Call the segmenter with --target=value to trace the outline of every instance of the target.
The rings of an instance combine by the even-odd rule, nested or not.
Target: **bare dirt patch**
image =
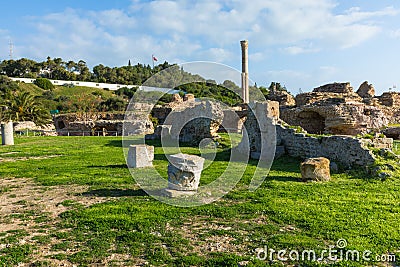
[[[51,259],[48,257],[56,253],[52,248],[53,245],[61,242],[55,238],[50,236],[53,231],[58,231],[57,224],[60,220],[59,215],[72,207],[66,203],[75,202],[87,207],[94,204],[107,201],[110,198],[87,195],[83,193],[88,191],[88,186],[71,185],[49,186],[44,186],[38,185],[31,179],[11,178],[9,179],[0,179],[0,236],[5,237],[18,233],[22,233],[17,242],[17,245],[28,244],[36,245],[37,249],[33,254],[34,261],[45,261],[52,264],[49,266],[73,266],[72,264],[64,260]],[[16,243],[10,244],[1,242],[0,249],[14,245]],[[47,242],[38,243],[37,240],[41,237],[47,237]],[[77,251],[62,251],[65,253],[73,253]],[[29,264],[22,264],[21,266],[33,266]]]
[[[14,162],[18,161],[35,160],[39,160],[52,158],[61,156],[59,155],[51,155],[47,156],[40,156],[24,157],[6,158],[1,158],[0,156],[0,163],[3,162]],[[9,152],[8,154],[10,154]],[[3,155],[5,155],[4,153]]]

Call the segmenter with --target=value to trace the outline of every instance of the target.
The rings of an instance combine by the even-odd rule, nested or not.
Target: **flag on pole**
[[[154,62],[158,60],[157,59],[152,53],[152,60],[153,70],[154,68]]]

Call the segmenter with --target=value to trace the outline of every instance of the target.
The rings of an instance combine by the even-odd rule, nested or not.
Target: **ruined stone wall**
[[[368,81],[366,81],[362,83],[357,91],[357,94],[363,98],[373,98],[375,95],[375,90],[372,84],[369,84]]]
[[[218,103],[210,101],[194,102],[196,101],[188,101],[175,109],[170,113],[164,122],[165,127],[166,126],[170,125],[170,134],[173,139],[178,139],[182,142],[187,142],[197,144],[204,138],[213,138],[217,136],[217,132],[223,120],[224,114],[222,106]]]
[[[351,103],[362,102],[363,99],[356,93],[351,93],[341,94],[329,92],[311,92],[309,93],[304,93],[296,95],[295,99],[297,107],[308,105],[334,105],[346,103]]]
[[[366,147],[366,143],[362,140],[351,137],[341,136],[326,136],[318,138],[314,137],[309,137],[304,133],[296,133],[295,129],[289,129],[277,124],[277,138],[278,136],[277,145],[284,145],[286,153],[290,156],[303,158],[318,157],[325,157],[346,167],[359,166],[366,166],[374,163],[375,159],[371,151]]]
[[[307,105],[295,108],[287,109],[281,109],[280,118],[287,123],[291,125],[300,126],[310,133],[319,134],[325,133],[336,134],[356,135],[365,133],[371,129],[379,129],[388,124],[393,116],[390,116],[379,107],[366,105],[360,102],[355,102],[353,103],[344,103],[333,105]]]
[[[163,107],[159,106],[161,107],[154,107],[151,112],[152,117],[156,118],[158,121],[160,125],[164,123],[165,120],[169,114],[172,110],[172,108],[170,107]]]
[[[68,135],[72,136],[91,135],[122,135],[124,123],[125,121],[125,130],[126,134],[148,134],[154,131],[152,123],[147,115],[146,107],[139,105],[133,114],[127,113],[133,118],[124,118],[127,114],[122,112],[116,113],[107,113],[103,112],[82,114],[77,113],[65,114],[61,114],[54,117],[54,124],[58,135],[64,136]],[[142,105],[148,105],[147,103]]]
[[[352,93],[353,91],[353,87],[351,87],[349,82],[345,82],[347,83],[334,83],[328,84],[315,88],[314,88],[313,92],[324,92],[337,93],[341,94]]]
[[[227,109],[223,111],[224,114],[222,123],[218,131],[219,132],[223,132],[236,133],[241,132],[245,119],[246,121],[247,112],[245,116],[242,111],[243,110],[239,110]]]
[[[379,97],[379,101],[381,105],[392,107],[397,106],[395,107],[400,107],[400,93],[396,92],[385,92]]]
[[[268,95],[267,98],[268,100],[275,101],[279,102],[280,107],[291,107],[296,105],[295,99],[289,92],[285,91],[283,91],[271,90]]]

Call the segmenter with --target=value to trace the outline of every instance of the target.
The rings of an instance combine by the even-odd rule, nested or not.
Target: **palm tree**
[[[71,60],[66,63],[66,67],[69,72],[72,72],[73,68],[75,68],[77,65],[78,64],[73,61]]]
[[[35,96],[27,92],[16,92],[7,94],[1,106],[7,107],[2,109],[1,116],[2,121],[8,120],[19,121],[34,121],[37,125],[41,125],[49,123],[51,118],[49,113],[35,100]]]

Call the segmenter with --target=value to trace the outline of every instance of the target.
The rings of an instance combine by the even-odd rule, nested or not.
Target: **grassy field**
[[[331,181],[326,183],[299,183],[299,160],[285,157],[275,161],[268,178],[256,192],[248,192],[248,185],[256,166],[255,160],[250,162],[243,177],[234,190],[216,202],[193,208],[180,208],[161,203],[149,196],[137,186],[126,166],[119,137],[18,137],[13,147],[0,147],[0,197],[1,201],[0,238],[0,266],[12,266],[21,263],[35,263],[31,266],[56,266],[61,263],[83,266],[283,266],[299,264],[303,266],[363,266],[367,265],[395,266],[396,263],[365,261],[328,260],[314,261],[278,261],[260,260],[256,257],[261,248],[267,247],[276,250],[315,250],[318,258],[323,252],[343,238],[348,244],[341,252],[371,250],[370,260],[382,255],[396,254],[397,261],[400,257],[400,181],[396,179],[379,180],[363,177],[363,171],[334,174]],[[206,182],[215,178],[228,165],[229,149],[219,148],[217,158],[203,173],[201,181]],[[167,162],[161,147],[156,144],[154,165],[165,177]],[[183,147],[183,152],[200,154],[196,148]],[[136,175],[147,175],[148,169],[137,170]]]

